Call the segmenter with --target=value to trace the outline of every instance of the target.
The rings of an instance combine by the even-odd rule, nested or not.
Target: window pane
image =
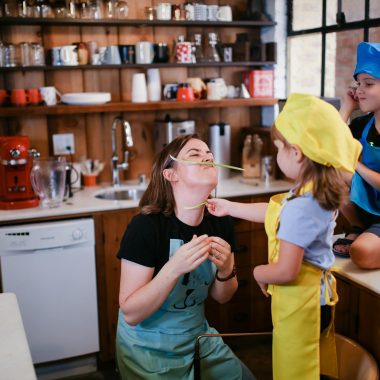
[[[380,4],[379,0],[370,0],[370,10],[369,14],[370,18],[379,18],[380,16]]]
[[[322,0],[293,0],[293,23],[292,27],[294,31],[299,30],[306,29],[310,29],[322,26]]]
[[[321,34],[311,34],[309,35],[292,37],[288,39],[288,46],[289,52],[288,56],[290,60],[288,65],[289,69],[288,93],[299,92],[308,93],[319,96],[320,94],[321,66]]]
[[[372,42],[380,42],[380,27],[375,27],[377,28],[370,28],[369,31],[369,41]]]
[[[343,0],[342,3],[342,10],[345,14],[346,22],[350,22],[364,20],[365,14],[365,0]]]
[[[356,49],[359,42],[363,41],[363,30],[353,30],[336,33],[330,33],[326,35],[326,59],[325,82],[325,96],[330,97],[342,97],[353,80],[353,73],[356,62]]]
[[[326,25],[335,25],[336,23],[337,4],[337,0],[330,0],[326,2]]]

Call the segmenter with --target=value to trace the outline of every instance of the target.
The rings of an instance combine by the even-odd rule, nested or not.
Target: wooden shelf
[[[276,23],[269,21],[237,20],[229,22],[217,21],[203,21],[173,20],[155,20],[133,19],[117,20],[119,19],[101,19],[97,20],[93,19],[68,19],[46,18],[33,18],[11,17],[0,17],[0,25],[65,25],[92,26],[137,26],[135,27],[152,26],[179,27],[200,26],[205,27],[209,26],[216,27],[257,27],[274,26]]]
[[[196,109],[216,108],[235,107],[243,107],[266,106],[277,104],[277,99],[273,98],[251,98],[249,99],[224,99],[216,101],[210,100],[201,100],[189,102],[167,101],[141,103],[121,102],[112,102],[101,105],[68,105],[46,106],[5,107],[0,107],[0,117],[13,117],[51,115],[81,114],[86,113],[121,112],[160,111],[161,110]]]
[[[270,65],[276,64],[272,61],[241,61],[237,62],[213,62],[191,63],[192,64],[184,63],[163,63],[141,64],[123,64],[119,65],[113,64],[89,65],[61,66],[53,66],[49,65],[39,66],[24,66],[4,67],[0,67],[0,72],[31,71],[40,71],[73,70],[81,70],[88,69],[86,70],[113,69],[125,69],[138,68],[142,69],[155,68],[172,68],[189,67],[187,68],[196,67],[250,67]]]

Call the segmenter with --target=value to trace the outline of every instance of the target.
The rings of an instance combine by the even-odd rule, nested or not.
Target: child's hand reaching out
[[[220,199],[215,198],[211,199],[208,199],[207,202],[206,206],[208,210],[212,215],[220,217],[223,216],[230,215],[230,210],[231,202],[227,200],[223,199]]]

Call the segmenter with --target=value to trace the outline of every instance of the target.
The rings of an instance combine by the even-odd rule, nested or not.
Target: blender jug
[[[42,208],[53,208],[61,206],[64,198],[66,173],[66,160],[62,157],[54,158],[48,157],[50,158],[38,158],[34,159],[33,166],[31,172],[31,181],[33,189],[40,199]]]

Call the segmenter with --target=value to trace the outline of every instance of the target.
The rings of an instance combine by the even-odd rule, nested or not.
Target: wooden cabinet
[[[171,62],[147,65],[103,65],[23,67],[0,67],[0,88],[9,89],[54,86],[62,93],[75,92],[111,92],[111,102],[103,105],[91,106],[62,105],[52,106],[0,107],[0,135],[15,135],[24,134],[30,136],[32,146],[44,156],[53,155],[52,134],[73,132],[75,140],[74,160],[78,161],[83,157],[99,159],[105,163],[105,168],[99,177],[99,181],[108,183],[111,179],[111,127],[114,117],[121,114],[130,122],[135,145],[132,159],[128,172],[121,173],[124,179],[135,179],[142,173],[149,175],[154,157],[154,136],[152,127],[156,119],[163,119],[168,112],[172,118],[195,120],[198,134],[207,141],[209,124],[223,121],[231,125],[231,156],[233,165],[240,165],[240,131],[242,127],[261,124],[260,106],[276,104],[276,99],[224,99],[220,101],[170,102],[166,101],[137,104],[131,103],[131,84],[133,74],[151,67],[159,67],[162,84],[185,81],[186,77],[199,77],[204,78],[223,77],[228,84],[239,85],[242,80],[242,72],[251,68],[274,63],[270,61],[244,61],[244,62],[181,64]],[[38,42],[43,45],[47,57],[52,47],[80,42],[97,41],[99,46],[126,44],[134,44],[139,41],[146,41],[167,43],[172,48],[173,42],[180,33],[189,37],[194,33],[202,33],[205,39],[208,32],[217,32],[221,41],[229,44],[235,42],[237,33],[248,32],[252,38],[259,39],[260,27],[274,27],[274,22],[260,21],[241,21],[225,22],[145,20],[144,7],[158,4],[160,0],[143,0],[138,2],[129,2],[129,20],[44,19],[38,18],[0,17],[0,38],[3,43]],[[240,0],[233,0],[228,3],[233,7],[234,20],[246,5]],[[118,149],[121,158],[122,150],[121,145]]]
[[[380,295],[360,286],[348,280],[338,273],[336,274],[338,287],[339,301],[336,308],[336,316],[335,323],[336,331],[356,341],[369,351],[375,358],[380,367],[380,321],[379,317],[380,313]]]
[[[271,331],[272,327],[270,307],[270,299],[265,297],[262,293],[253,277],[253,270],[255,266],[267,263],[267,239],[263,224],[253,223],[239,219],[235,219],[235,232],[237,247],[235,254],[235,258],[239,287],[233,298],[228,303],[221,305],[210,299],[206,303],[206,315],[210,325],[214,327],[220,332],[260,332]],[[267,202],[270,196],[261,196],[259,197],[251,197],[233,198],[234,201],[245,203],[260,202]]]
[[[96,249],[99,313],[100,347],[101,345],[100,356],[101,361],[107,361],[115,357],[115,341],[119,303],[118,297],[119,293],[120,269],[120,261],[116,256],[119,249],[121,239],[127,227],[133,216],[137,213],[137,209],[127,209],[129,210],[115,211],[101,214],[95,218],[96,227],[97,245]]]

